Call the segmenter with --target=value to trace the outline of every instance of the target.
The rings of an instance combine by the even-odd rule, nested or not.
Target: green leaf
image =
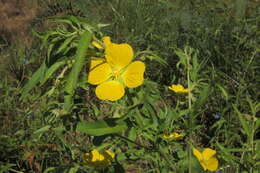
[[[73,16],[64,16],[66,17],[62,16],[56,16],[54,17],[50,17],[50,20],[51,18],[54,22],[58,23],[62,23],[70,25],[74,30],[78,30],[80,27],[80,22],[77,17]]]
[[[254,128],[258,129],[260,126],[260,118],[257,118],[256,123],[256,127]]]
[[[227,161],[235,163],[236,161],[237,163],[237,158],[232,155],[226,148],[219,143],[217,143],[217,145],[219,148],[219,153],[221,153],[222,158]]]
[[[144,105],[144,107],[147,111],[147,112],[150,116],[152,120],[151,124],[154,129],[156,129],[157,128],[159,124],[158,123],[158,119],[157,115],[156,108],[153,107],[152,104],[147,103],[147,104]]]
[[[194,104],[193,107],[193,111],[196,113],[199,109],[200,111],[199,107],[203,105],[204,105],[204,104],[206,101],[210,93],[210,86],[206,84],[203,88],[201,92],[200,93],[199,97],[198,98]]]
[[[186,69],[187,65],[187,59],[186,61],[187,56],[182,49],[175,48],[177,49],[175,49],[175,53],[179,58],[179,60],[176,65],[177,68],[180,68],[180,65],[183,65]]]
[[[82,68],[86,62],[85,59],[86,53],[90,42],[92,37],[92,35],[90,32],[86,31],[81,35],[81,39],[79,41],[77,51],[75,58],[75,62],[69,75],[67,81],[65,88],[65,99],[64,110],[67,112],[69,112],[73,104],[72,97],[73,99],[74,92],[77,85],[78,79]]]
[[[135,141],[137,136],[137,132],[135,127],[132,127],[129,132],[128,137],[130,140]],[[128,146],[132,147],[133,145],[134,147],[134,144],[130,142],[128,142]]]
[[[49,168],[45,169],[43,173],[48,173],[52,171],[55,171],[56,167],[47,167]]]
[[[78,35],[74,35],[70,37],[65,40],[61,45],[57,51],[57,54],[65,50],[68,46],[77,36]]]
[[[247,121],[240,112],[235,105],[232,105],[235,111],[236,112],[237,112],[238,117],[241,124],[243,128],[243,132],[249,137],[251,136],[250,127],[249,123]]]
[[[36,136],[39,138],[41,137],[43,133],[50,130],[51,126],[49,125],[47,125],[37,130],[32,134]]]
[[[55,63],[48,69],[47,70],[44,77],[41,81],[41,85],[43,85],[50,77],[59,67],[65,64],[66,64],[67,60],[61,60],[63,61],[58,61]]]
[[[34,73],[32,77],[24,87],[23,86],[22,92],[21,99],[25,99],[29,94],[29,93],[37,84],[37,83],[41,81],[45,73],[47,67],[46,66],[45,62],[44,61],[38,70]]]
[[[151,51],[144,51],[148,54],[145,55],[145,58],[147,58],[152,61],[155,61],[166,67],[168,65],[167,61],[162,58]]]
[[[82,133],[84,133],[95,136],[99,136],[109,134],[118,133],[123,131],[127,129],[127,125],[126,122],[123,121],[118,119],[103,119],[105,120],[100,120],[93,122],[86,121],[80,122],[77,124],[77,128],[76,130]]]
[[[227,91],[219,84],[215,85],[220,89],[222,93],[225,98],[226,102],[227,101],[229,97]]]
[[[80,166],[77,165],[69,169],[68,173],[77,173],[80,167]]]

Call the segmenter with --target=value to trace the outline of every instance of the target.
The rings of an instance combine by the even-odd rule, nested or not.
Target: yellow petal
[[[184,87],[182,85],[178,84],[176,85],[169,86],[169,90],[170,89],[174,91],[178,91],[184,89]]]
[[[116,81],[107,81],[109,82],[105,82],[97,86],[96,90],[95,91],[97,97],[101,100],[107,100],[114,101],[118,100],[124,96],[125,92],[124,88],[120,82]]]
[[[106,47],[107,47],[111,44],[111,40],[110,37],[106,36],[104,37],[102,38],[104,39],[102,39],[105,46]]]
[[[210,158],[216,154],[216,151],[209,148],[205,148],[203,152],[202,153],[203,158],[206,160],[210,159]]]
[[[190,91],[188,89],[184,89],[180,92],[183,93],[188,93]]]
[[[112,152],[108,150],[104,150],[106,151],[104,153],[108,154],[111,158],[114,158],[115,156],[116,155]]]
[[[180,138],[184,136],[183,134],[178,134],[180,133],[173,132],[172,134],[174,138]]]
[[[205,172],[207,169],[207,165],[204,161],[200,161],[200,164],[203,168]]]
[[[108,150],[104,150],[106,151],[103,151],[103,156],[105,157],[106,165],[109,165],[112,161],[115,156],[116,155],[112,152]]]
[[[207,164],[207,169],[210,171],[214,171],[218,169],[218,163],[219,165],[217,158],[213,157],[211,158],[206,162]]]
[[[182,137],[185,135],[181,134],[174,132],[173,132],[169,134],[165,133],[164,133],[162,137],[165,139],[173,138],[177,139]]]
[[[100,58],[101,59],[97,59],[91,60],[90,65],[90,70],[88,76],[88,81],[90,84],[97,85],[109,79],[110,75],[112,72],[112,70],[108,63],[104,63],[106,62],[104,60]]]
[[[163,136],[161,136],[165,139],[167,139],[171,138],[171,135],[169,134],[163,134]]]
[[[91,44],[95,47],[99,49],[103,49],[103,46],[96,41],[92,41],[92,43]]]
[[[199,161],[201,161],[203,158],[202,154],[196,149],[194,147],[193,152],[193,154],[196,156]]]
[[[143,62],[139,61],[135,61],[131,63],[124,72],[122,76],[125,84],[128,88],[134,88],[139,86],[143,84],[144,78],[145,64]]]
[[[104,160],[104,156],[100,154],[98,150],[95,149],[91,151],[92,156],[92,160],[90,161],[94,162],[96,161],[100,161]]]
[[[107,45],[106,44],[105,55],[107,61],[112,67],[117,69],[118,70],[119,70],[125,67],[132,61],[133,57],[133,51],[131,46],[127,44],[119,44],[111,43]]]
[[[169,89],[177,93],[187,93],[190,91],[187,89],[185,89],[182,85],[178,84],[177,85],[173,85],[168,87]]]

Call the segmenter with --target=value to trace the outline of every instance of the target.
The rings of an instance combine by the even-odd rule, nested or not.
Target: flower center
[[[120,75],[120,70],[116,70],[112,72],[111,75],[113,78],[118,79]]]

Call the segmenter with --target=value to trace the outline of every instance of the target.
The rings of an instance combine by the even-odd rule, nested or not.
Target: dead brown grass
[[[19,42],[23,44],[30,45],[31,41],[29,34],[30,32],[30,25],[31,21],[35,18],[36,14],[40,11],[40,9],[38,5],[37,0],[0,0],[0,32],[2,39],[5,39],[10,45],[14,42]]]

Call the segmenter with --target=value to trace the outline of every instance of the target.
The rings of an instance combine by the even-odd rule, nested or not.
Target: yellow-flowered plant
[[[114,160],[115,154],[108,150],[106,150],[99,152],[99,151],[95,149],[90,152],[83,155],[83,160],[84,164],[90,167],[93,167],[97,169],[101,169],[106,167],[110,165],[111,165],[113,158]]]
[[[177,93],[188,93],[189,91],[189,89],[185,89],[181,84],[176,84],[178,85],[173,85],[168,87],[169,89]]]
[[[97,97],[102,100],[107,100],[114,101],[118,100],[124,96],[125,92],[125,87],[132,88],[138,87],[143,84],[144,78],[145,64],[140,61],[132,61],[134,55],[132,47],[128,44],[124,43],[125,44],[118,44],[110,42],[110,37],[104,37],[103,41],[105,48],[105,58],[95,58],[91,60],[90,64],[90,68],[88,76],[88,81],[90,84],[97,85],[95,92]],[[95,41],[93,45],[96,45]]]
[[[162,137],[165,139],[172,139],[170,138],[178,139],[183,137],[185,135],[174,132],[171,132],[173,133],[164,133]]]
[[[196,149],[194,147],[193,152],[193,153],[196,157],[205,171],[207,171],[205,170],[214,171],[218,169],[218,161],[216,157],[213,156],[216,154],[216,151],[209,148],[205,148],[202,153]]]
[[[95,47],[101,50],[103,49],[103,46],[96,41],[92,41],[91,44]]]

